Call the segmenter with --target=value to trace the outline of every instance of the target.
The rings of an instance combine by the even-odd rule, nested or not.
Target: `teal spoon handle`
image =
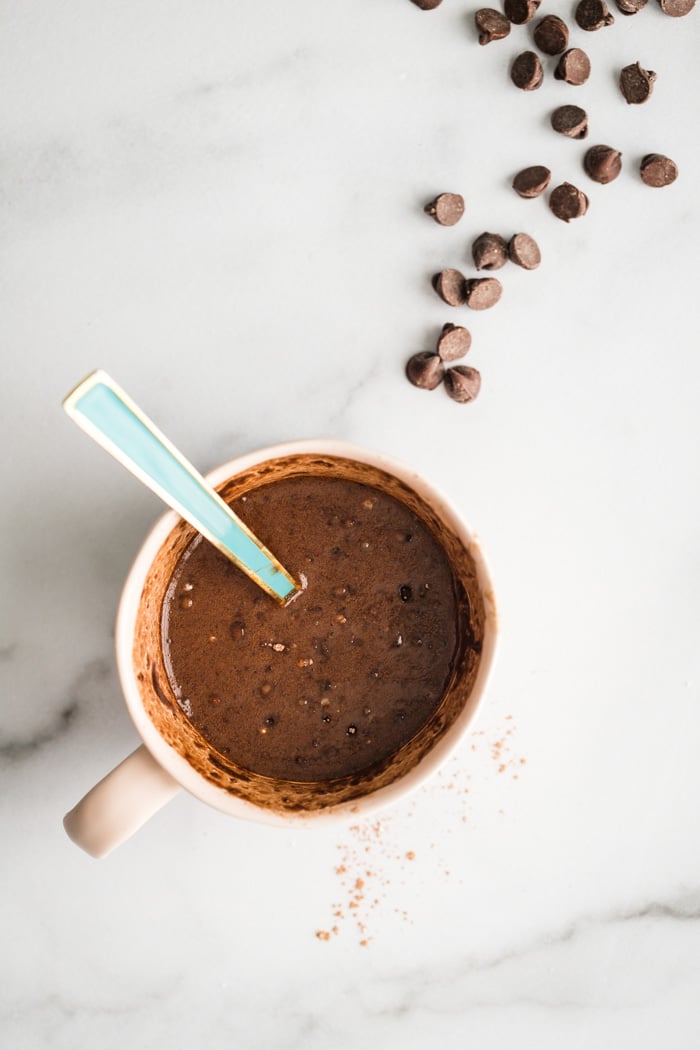
[[[166,503],[199,531],[202,535],[267,592],[281,602],[287,601],[298,589],[299,585],[196,470],[106,373],[99,370],[92,373],[67,396],[63,404],[68,415],[89,435]]]

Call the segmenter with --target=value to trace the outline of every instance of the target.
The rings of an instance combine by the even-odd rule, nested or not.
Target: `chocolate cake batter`
[[[393,496],[359,483],[332,477],[294,476],[261,486],[230,504],[240,516],[306,587],[287,607],[280,607],[199,535],[187,547],[176,566],[162,606],[162,640],[165,663],[174,694],[187,717],[217,751],[255,773],[298,782],[330,780],[363,771],[391,755],[416,734],[439,705],[449,681],[457,648],[457,587],[448,559],[436,538],[416,514]]]

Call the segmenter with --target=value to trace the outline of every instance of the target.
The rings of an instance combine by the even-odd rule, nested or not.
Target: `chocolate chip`
[[[438,224],[445,226],[453,226],[462,218],[464,211],[464,199],[460,194],[450,193],[441,193],[424,208],[425,213],[433,217]]]
[[[561,53],[567,49],[569,37],[568,28],[563,20],[555,15],[547,15],[538,22],[534,28],[533,35],[536,46],[546,54],[553,56]]]
[[[574,218],[580,217],[586,213],[589,202],[585,194],[569,183],[565,182],[554,189],[550,195],[549,202],[550,209],[556,217],[568,223]]]
[[[511,22],[500,11],[489,8],[481,8],[475,14],[475,23],[479,36],[479,44],[485,45],[495,40],[501,40],[509,35]]]
[[[551,125],[554,130],[568,137],[579,140],[585,139],[588,134],[588,118],[584,109],[574,105],[565,105],[556,108],[551,114]]]
[[[433,276],[433,285],[437,293],[444,302],[451,306],[457,306],[464,305],[466,301],[465,290],[464,286],[465,282],[464,276],[457,270],[448,268]]]
[[[659,0],[660,7],[664,14],[674,17],[681,17],[687,15],[692,10],[695,5],[695,0]]]
[[[485,232],[475,239],[472,245],[472,254],[476,270],[498,270],[504,266],[508,258],[506,241],[501,235]]]
[[[597,145],[589,148],[584,156],[583,165],[586,172],[592,180],[604,185],[610,183],[619,176],[621,169],[621,152],[607,145]]]
[[[444,373],[444,367],[439,355],[428,352],[420,352],[411,357],[406,366],[406,375],[410,382],[415,386],[421,389],[431,390],[439,386],[443,379]]]
[[[499,280],[495,278],[478,278],[465,281],[466,302],[467,306],[474,310],[484,310],[492,307],[500,300],[502,293],[502,286]]]
[[[509,243],[508,248],[509,257],[513,263],[527,270],[534,270],[540,265],[541,259],[541,253],[538,244],[530,235],[523,233],[518,233],[512,237]]]
[[[643,69],[638,61],[625,67],[621,70],[619,82],[620,89],[628,104],[642,104],[651,96],[656,75],[654,71]]]
[[[646,6],[648,0],[615,0],[618,10],[624,15],[632,15],[636,13]]]
[[[514,190],[522,199],[530,199],[540,196],[548,187],[551,177],[551,171],[544,166],[535,165],[523,169],[514,176],[512,184]]]
[[[402,602],[407,602],[411,600],[413,592],[411,586],[406,584],[401,586],[399,590],[400,597]]]
[[[442,361],[450,361],[459,359],[466,355],[471,346],[472,339],[471,334],[467,328],[448,323],[444,325],[437,343],[437,352]]]
[[[575,11],[575,19],[579,27],[586,31],[595,31],[614,23],[614,17],[609,11],[604,0],[580,0]]]
[[[582,49],[573,48],[566,51],[561,57],[554,72],[554,78],[579,87],[589,79],[591,69],[590,61],[587,55]]]
[[[445,387],[448,394],[453,400],[459,403],[467,403],[473,401],[479,394],[481,383],[481,377],[479,371],[468,366],[456,366],[447,371],[445,377]]]
[[[442,0],[412,0],[413,3],[422,10],[432,10],[436,8],[441,4]]]
[[[531,51],[525,51],[516,57],[511,67],[510,76],[516,87],[526,91],[536,90],[541,86],[543,79],[543,72],[540,60],[536,53]]]
[[[520,25],[528,23],[535,15],[540,4],[540,0],[505,0],[504,7],[505,13],[508,19],[514,24]]]
[[[675,181],[678,176],[678,169],[676,164],[668,157],[658,154],[648,154],[642,159],[640,167],[640,174],[643,182],[647,185],[653,187],[661,187],[669,185]]]

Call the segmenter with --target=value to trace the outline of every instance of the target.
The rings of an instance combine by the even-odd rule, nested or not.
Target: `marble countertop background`
[[[698,323],[700,14],[666,19],[656,5],[597,34],[572,34],[591,54],[594,74],[583,89],[547,80],[539,92],[518,92],[507,79],[509,61],[530,44],[528,28],[483,49],[476,44],[472,5],[452,0],[427,13],[405,0],[114,2],[0,4],[1,228],[3,495],[0,770],[2,819],[0,1041],[7,1048],[232,1047],[266,1050],[447,1047],[684,1050],[700,1046],[700,761],[700,445]],[[109,859],[94,863],[64,837],[61,815],[138,741],[119,694],[113,659],[113,620],[123,578],[160,505],[63,417],[60,399],[85,372],[107,368],[202,469],[277,439],[322,435],[362,442],[411,463],[447,491],[480,533],[496,579],[503,630],[499,663],[478,728],[442,775],[380,820],[353,828],[297,832],[234,822],[182,794]],[[408,355],[431,346],[441,324],[458,318],[433,295],[428,276],[445,265],[469,269],[468,245],[483,230],[531,232],[542,245],[539,271],[503,270],[504,296],[496,310],[466,317],[483,383],[480,399],[466,408],[408,386],[401,373]],[[584,147],[549,130],[548,112],[566,101],[588,108],[591,137],[623,150],[624,173],[607,188],[590,183],[580,168]],[[543,200],[521,201],[509,187],[515,170],[541,162],[590,194],[590,214],[567,227],[552,217]],[[615,87],[616,70],[638,59],[659,74],[646,106],[628,107]],[[422,215],[422,205],[441,189],[463,192],[468,208],[459,226],[443,230]],[[667,152],[681,167],[677,184],[660,191],[642,186],[636,168],[645,152]],[[571,16],[570,2],[540,8]]]

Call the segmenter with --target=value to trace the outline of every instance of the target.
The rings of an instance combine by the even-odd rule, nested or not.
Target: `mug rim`
[[[133,659],[134,632],[144,584],[154,558],[173,529],[183,519],[172,509],[159,517],[147,534],[126,577],[118,607],[115,632],[116,662],[125,703],[139,736],[155,760],[190,794],[221,812],[260,823],[300,826],[362,818],[403,797],[430,777],[459,746],[482,706],[487,682],[492,672],[499,629],[491,575],[477,535],[447,497],[435,486],[415,470],[383,453],[349,442],[332,439],[303,439],[266,446],[238,456],[216,467],[205,475],[207,482],[217,485],[263,462],[294,455],[317,454],[349,459],[380,468],[400,479],[434,507],[440,518],[452,527],[473,558],[477,569],[477,581],[484,602],[485,616],[483,646],[478,671],[465,705],[452,726],[411,770],[385,786],[351,801],[313,811],[283,812],[249,802],[218,787],[195,770],[160,734],[144,708],[137,683]]]

